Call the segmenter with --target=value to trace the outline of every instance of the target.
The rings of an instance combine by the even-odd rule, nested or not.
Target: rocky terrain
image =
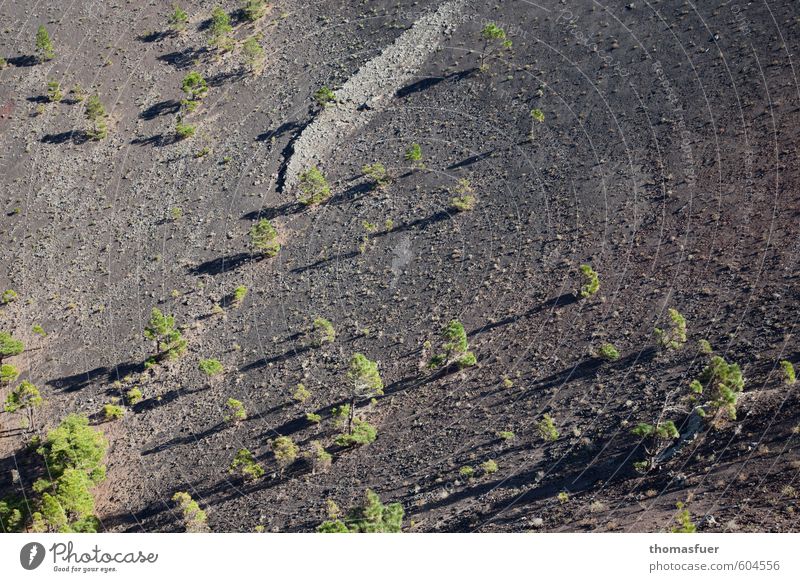
[[[181,2],[189,17],[183,32],[168,29],[173,2],[78,2],[0,4],[0,249],[0,290],[13,289],[19,296],[0,307],[0,329],[25,342],[25,352],[3,360],[21,371],[20,380],[0,388],[2,401],[22,379],[37,385],[44,399],[34,429],[44,434],[70,413],[85,414],[108,438],[107,478],[93,490],[101,530],[119,532],[183,531],[173,495],[184,490],[206,511],[211,531],[308,532],[327,519],[326,499],[347,509],[371,489],[405,509],[404,532],[668,531],[676,525],[677,503],[684,503],[699,531],[799,531],[800,399],[780,362],[800,365],[798,329],[800,238],[800,91],[794,59],[800,47],[800,9],[790,0],[687,2],[678,0],[602,3],[572,1],[275,0],[261,18],[248,22],[236,0],[218,3],[231,17],[233,49],[225,52],[208,44],[212,1]],[[332,408],[349,401],[347,368],[354,352],[377,362],[385,393],[358,403],[357,415],[378,429],[374,443],[351,447],[337,446]],[[18,414],[0,413],[0,496],[29,496],[42,465]],[[745,382],[732,420],[714,412],[700,419],[690,386],[716,356],[740,366]],[[182,357],[146,367],[154,344],[142,335],[154,307],[174,316],[188,345]],[[463,322],[476,366],[427,368],[443,327],[453,319]],[[315,471],[302,455],[282,469],[269,442],[287,435],[305,452],[317,440],[333,455],[329,469]],[[193,70],[205,77],[209,92],[186,118],[197,130],[186,140],[176,136],[176,116],[184,115],[182,80]],[[317,164],[331,186],[331,197],[316,206],[300,204],[300,175]],[[282,249],[265,259],[251,251],[249,231],[261,219],[272,221]],[[90,139],[84,95],[98,95],[108,113],[106,139]],[[669,329],[671,308],[686,318],[686,339],[676,350],[660,345],[654,328]],[[250,481],[230,473],[231,461],[240,449],[251,450],[266,474]],[[634,426],[671,419],[680,435],[665,444],[633,433]],[[336,340],[312,346],[307,333],[318,316],[334,324]],[[362,173],[363,165],[384,163],[392,182],[376,189]],[[39,59],[35,40],[40,24],[50,31],[55,57]],[[241,46],[254,36],[265,51],[259,67],[248,66]],[[581,298],[583,264],[599,273],[600,291]],[[476,201],[472,211],[452,207],[467,180]],[[248,418],[226,422],[227,399],[242,401]],[[197,366],[208,357],[219,360],[225,372],[209,378]],[[107,421],[100,412],[107,402],[124,406],[123,418]],[[488,22],[502,28],[506,39],[484,39]],[[314,97],[325,86],[337,97],[324,107]],[[48,81],[60,82],[63,99],[48,99]],[[546,414],[559,432],[552,441],[541,428]],[[600,357],[606,342],[619,352],[618,359]],[[302,403],[293,397],[300,383],[311,393]],[[144,397],[134,404],[125,395],[136,386]],[[249,291],[241,303],[231,298],[240,285]],[[416,142],[422,160],[405,156]],[[650,468],[640,464],[660,444]]]

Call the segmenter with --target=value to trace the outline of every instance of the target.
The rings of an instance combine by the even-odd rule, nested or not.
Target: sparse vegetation
[[[266,219],[260,219],[251,229],[249,234],[251,248],[264,257],[271,258],[276,256],[280,252],[281,246],[277,240],[278,236],[277,231],[270,221]]]
[[[184,123],[179,117],[176,121],[175,132],[179,139],[186,139],[195,135],[196,129],[192,124]]]
[[[108,133],[107,114],[98,94],[94,94],[89,97],[86,103],[85,111],[85,115],[90,124],[87,133],[90,139],[97,141],[107,138]]]
[[[298,447],[290,437],[284,436],[280,436],[271,441],[270,445],[276,460],[279,466],[282,475],[286,469],[295,462],[299,451]]]
[[[315,347],[320,347],[325,343],[332,343],[335,341],[336,335],[333,325],[329,320],[321,317],[317,317],[313,321],[311,328],[309,332],[311,345]]]
[[[430,368],[437,368],[450,366],[452,364],[457,364],[459,368],[464,368],[472,366],[477,363],[476,357],[469,349],[466,332],[461,322],[457,320],[451,320],[443,330],[441,334],[442,342],[442,352],[432,357],[428,364]]]
[[[311,463],[312,467],[312,474],[320,473],[324,473],[328,471],[332,463],[332,456],[324,447],[320,442],[315,440],[310,442],[310,448],[306,455]]]
[[[481,464],[481,468],[485,475],[490,475],[496,473],[498,470],[498,465],[495,460],[490,459]]]
[[[36,425],[35,420],[35,414],[37,409],[41,407],[44,401],[37,387],[29,381],[22,381],[15,389],[10,392],[6,398],[4,406],[5,412],[24,415],[25,421],[25,427],[29,429],[35,429]]]
[[[423,156],[421,146],[417,143],[412,143],[406,151],[404,155],[404,159],[408,162],[410,162],[414,167],[423,168],[422,160]]]
[[[307,399],[311,397],[311,394],[304,385],[303,383],[298,384],[294,393],[292,397],[296,402],[302,403],[306,401]]]
[[[36,51],[40,62],[49,61],[55,57],[55,52],[51,38],[45,26],[44,25],[40,25],[37,30],[35,41]]]
[[[321,107],[326,107],[327,105],[336,101],[336,96],[334,92],[329,88],[327,86],[323,86],[314,93],[314,99],[317,104]]]
[[[248,289],[244,286],[238,286],[233,293],[233,305],[237,308],[241,306],[248,293]]]
[[[620,358],[620,354],[616,347],[611,343],[606,342],[600,345],[597,350],[597,353],[599,357],[607,361],[615,361]]]
[[[463,478],[468,480],[474,478],[475,471],[473,467],[468,465],[462,466],[459,470],[459,475]]]
[[[3,305],[7,305],[17,300],[19,297],[18,293],[12,289],[7,289],[9,290],[4,291],[0,297],[0,301]]]
[[[379,162],[374,162],[376,163],[364,165],[362,168],[363,175],[371,181],[374,188],[383,188],[387,186],[391,183],[391,179],[385,166]]]
[[[307,206],[319,204],[331,197],[331,189],[323,173],[317,167],[312,167],[300,175],[299,184],[299,188],[301,195],[300,202]]]
[[[480,57],[480,70],[485,72],[488,68],[487,62],[498,48],[511,48],[512,44],[510,40],[508,40],[506,31],[494,23],[487,23],[481,31],[481,36],[484,41],[484,45]]]
[[[544,414],[541,420],[537,423],[536,427],[541,437],[546,441],[552,442],[557,440],[559,437],[559,433],[555,425],[554,419],[548,414]]]
[[[52,103],[56,103],[61,102],[63,98],[63,94],[61,90],[61,84],[57,81],[48,81],[47,86],[47,97],[48,101]]]
[[[217,49],[222,52],[230,51],[233,47],[233,39],[229,36],[233,29],[231,24],[229,15],[221,7],[217,6],[212,11],[210,24],[208,28],[209,38],[209,45]]]
[[[367,490],[364,504],[351,510],[343,520],[336,519],[322,523],[316,530],[321,533],[398,533],[402,531],[402,523],[404,511],[400,503],[382,504],[378,495],[371,490]]]
[[[687,341],[687,330],[686,321],[682,314],[675,309],[669,308],[669,316],[671,321],[670,328],[666,330],[656,327],[654,331],[658,342],[660,346],[666,349],[675,350],[681,349]]]
[[[18,369],[14,366],[10,364],[2,364],[0,367],[0,386],[5,385],[9,385],[15,381],[18,377],[19,373]]]
[[[200,360],[198,367],[202,373],[209,377],[217,376],[224,372],[224,368],[222,364],[219,360],[212,358]]]
[[[582,298],[587,298],[592,296],[597,293],[600,287],[599,276],[597,272],[593,270],[591,266],[586,264],[580,265],[580,270],[584,281],[579,291],[579,296]]]
[[[696,525],[692,522],[690,513],[683,502],[678,502],[676,506],[678,510],[675,520],[678,525],[672,529],[672,533],[696,533],[697,529]]]
[[[239,400],[230,397],[226,402],[225,409],[227,409],[223,418],[225,422],[232,423],[242,421],[247,419],[247,413],[244,404]]]
[[[188,13],[178,6],[176,4],[168,20],[168,24],[170,29],[175,32],[181,32],[185,30],[189,19]]]
[[[258,464],[253,454],[247,449],[242,448],[238,451],[231,464],[229,471],[232,474],[237,474],[245,479],[252,480],[257,479],[263,476],[265,472],[262,466]]]
[[[377,437],[377,429],[368,422],[355,417],[352,421],[350,430],[337,436],[335,440],[336,444],[343,447],[348,447],[356,445],[366,445],[375,441]]]
[[[264,50],[259,41],[259,36],[251,36],[244,41],[242,45],[242,53],[249,68],[252,73],[257,73],[262,69],[264,61]]]
[[[730,364],[720,356],[713,356],[709,364],[701,374],[698,381],[702,384],[703,392],[708,399],[706,405],[717,411],[725,412],[730,420],[736,420],[736,406],[739,398],[744,388],[745,381],[740,368],[736,363]]]
[[[186,350],[187,343],[176,326],[174,316],[170,315],[165,315],[157,308],[153,308],[150,319],[144,330],[144,334],[145,338],[155,342],[156,353],[150,363],[156,363],[163,360],[171,360],[180,357]]]
[[[206,512],[201,509],[197,502],[193,500],[189,494],[185,492],[176,492],[172,499],[178,506],[181,511],[183,524],[187,533],[204,533],[209,531]]]
[[[661,454],[671,441],[677,439],[680,435],[674,422],[670,420],[666,420],[655,424],[640,423],[631,431],[634,435],[647,441],[645,444],[645,451],[648,457],[645,461],[635,464],[635,468],[640,472],[645,472],[656,467],[658,459]]]
[[[24,351],[25,347],[22,341],[14,339],[8,332],[0,332],[0,363],[3,359],[20,354]]]
[[[245,4],[242,11],[246,20],[253,22],[257,21],[265,15],[268,5],[264,0],[246,0]]]
[[[208,94],[208,85],[206,80],[198,72],[192,71],[185,76],[182,82],[182,89],[186,96],[181,102],[186,112],[192,112],[196,109],[200,102]]]
[[[459,212],[471,211],[477,206],[477,199],[474,194],[474,189],[473,189],[470,181],[466,179],[460,179],[457,184],[452,190],[452,193],[456,195],[451,200],[451,205],[453,209]]]
[[[113,403],[105,403],[102,409],[102,413],[104,420],[109,421],[117,420],[123,417],[125,412],[123,407]]]
[[[796,382],[796,375],[795,370],[793,365],[790,361],[786,360],[782,360],[780,363],[783,372],[784,378],[784,383],[787,385],[794,385]]]
[[[137,387],[130,389],[126,394],[126,399],[129,406],[134,406],[143,399],[143,392]]]

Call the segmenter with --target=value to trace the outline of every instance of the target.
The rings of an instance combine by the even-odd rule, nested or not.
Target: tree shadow
[[[50,100],[47,96],[44,95],[28,97],[27,96],[26,101],[33,103],[42,104],[46,104],[50,102]]]
[[[267,366],[285,361],[293,357],[299,356],[311,351],[314,347],[308,345],[295,348],[278,355],[262,358],[239,368],[240,372],[246,372],[262,368]]]
[[[200,388],[190,389],[175,388],[162,395],[148,398],[132,406],[132,409],[135,413],[146,412],[169,404],[181,397],[203,392],[209,389],[210,385],[206,385]]]
[[[110,367],[102,366],[88,371],[58,378],[47,381],[48,385],[56,389],[66,392],[73,392],[81,390],[97,382],[104,383],[110,383],[121,379],[128,375],[142,373],[145,369],[144,363],[138,362],[129,362]]]
[[[160,41],[177,35],[176,34],[175,31],[169,30],[163,31],[155,31],[145,34],[140,35],[135,38],[140,41],[146,43],[151,43]]]
[[[180,109],[181,105],[179,101],[175,100],[166,100],[155,104],[140,112],[139,118],[146,120],[151,120],[160,116],[176,114]]]
[[[239,218],[242,220],[257,221],[255,220],[266,219],[271,220],[278,217],[291,215],[300,213],[305,207],[305,206],[298,202],[291,202],[279,206],[264,208],[244,214]]]
[[[451,165],[446,168],[449,170],[453,170],[465,167],[470,166],[481,161],[490,157],[498,150],[496,148],[486,152],[469,157],[461,161]]]
[[[481,327],[468,332],[469,337],[476,336],[494,329],[512,324],[524,318],[526,318],[546,310],[562,308],[578,302],[579,298],[573,293],[565,293],[557,297],[552,298],[533,308],[522,314],[509,316],[501,320],[487,324]]]
[[[21,56],[8,58],[6,61],[9,65],[16,67],[32,67],[39,64],[38,58],[33,55],[23,55]]]
[[[213,75],[206,79],[207,83],[209,87],[218,87],[229,81],[237,82],[247,75],[247,70],[244,68],[239,68],[232,71],[223,72]]]
[[[224,429],[231,425],[225,422],[220,422],[207,429],[199,433],[193,433],[189,435],[181,437],[176,437],[166,442],[151,448],[144,450],[141,454],[145,456],[162,452],[171,449],[175,447],[199,442],[208,437],[218,433]]]
[[[242,252],[233,255],[225,256],[210,260],[193,267],[189,270],[190,274],[198,276],[201,275],[208,275],[215,276],[227,272],[236,270],[244,264],[257,259],[250,253]]]
[[[160,61],[172,66],[177,69],[180,70],[188,68],[194,65],[196,60],[205,55],[208,51],[205,47],[197,49],[189,47],[182,50],[169,53],[155,57]]]
[[[71,130],[56,134],[48,134],[43,136],[40,141],[45,144],[58,145],[70,142],[76,145],[80,145],[89,141],[89,136],[87,132],[83,130]]]
[[[473,68],[458,72],[452,73],[442,77],[429,77],[418,80],[403,87],[396,91],[395,95],[399,98],[403,98],[416,93],[425,91],[445,81],[452,80],[459,81],[472,75],[478,68],[473,66]]]
[[[290,121],[282,124],[277,128],[260,134],[256,137],[256,141],[263,142],[267,141],[273,138],[279,138],[285,134],[295,132],[304,129],[306,123],[302,123],[297,121]]]
[[[159,147],[165,147],[176,143],[181,140],[176,134],[157,134],[152,136],[135,138],[129,142],[133,145]]]

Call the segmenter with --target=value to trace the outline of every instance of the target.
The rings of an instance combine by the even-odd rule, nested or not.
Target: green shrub
[[[597,350],[598,356],[603,359],[609,361],[615,361],[620,358],[620,354],[616,347],[611,343],[602,343]]]
[[[267,9],[267,3],[263,0],[247,0],[242,10],[245,19],[251,22],[254,22],[263,17]]]
[[[8,332],[0,332],[0,362],[6,358],[18,355],[24,351],[25,347],[22,341],[16,340]]]
[[[8,385],[14,382],[18,378],[19,374],[18,369],[14,366],[10,364],[2,364],[0,367],[0,385]]]
[[[176,122],[176,128],[175,126],[176,135],[181,139],[185,139],[194,136],[196,132],[196,128],[192,125],[184,122],[179,119]]]
[[[115,420],[120,419],[124,416],[124,409],[120,406],[115,404],[107,403],[103,407],[102,411],[104,419],[107,421],[111,421]]]
[[[513,440],[515,437],[515,433],[511,431],[501,431],[497,433],[497,435],[500,439],[507,441]]]
[[[49,102],[54,103],[61,102],[63,98],[63,94],[61,90],[61,84],[57,81],[47,81],[47,97]]]
[[[320,347],[325,343],[333,343],[336,337],[336,333],[333,324],[327,319],[320,317],[316,317],[313,321],[311,329],[309,333],[311,344],[316,347]]]
[[[351,358],[347,376],[352,388],[353,401],[357,398],[370,398],[379,395],[383,395],[383,382],[377,367],[377,363],[366,358],[363,354],[355,353]]]
[[[323,173],[317,167],[312,167],[301,174],[299,180],[299,188],[301,195],[300,202],[305,205],[314,205],[326,201],[331,195],[331,189]]]
[[[192,71],[185,76],[182,82],[182,89],[187,97],[181,103],[189,112],[194,111],[197,105],[208,93],[208,85],[205,79],[198,72]]]
[[[265,219],[261,219],[252,227],[249,234],[250,238],[250,243],[253,250],[268,258],[274,257],[279,253],[281,246],[277,240],[278,234],[276,230],[269,220]]]
[[[8,61],[4,58],[0,57],[0,71],[4,70],[8,65]]]
[[[324,448],[320,442],[315,440],[310,442],[310,448],[306,455],[309,459],[312,465],[312,474],[327,472],[332,463],[332,455]]]
[[[24,414],[28,428],[35,429],[35,411],[42,406],[44,401],[37,387],[29,381],[23,381],[13,390],[7,396],[4,406],[4,412]]]
[[[719,356],[713,356],[709,364],[704,370],[699,379],[703,386],[703,392],[708,398],[707,404],[714,409],[724,411],[731,420],[736,420],[736,405],[743,390],[745,382],[739,364],[730,364],[723,358]]]
[[[155,342],[156,352],[155,358],[158,360],[165,359],[170,360],[178,357],[185,353],[187,344],[180,331],[176,328],[174,317],[170,315],[166,316],[157,308],[152,308],[151,317],[144,330],[144,338]]]
[[[230,23],[230,17],[223,9],[218,6],[212,10],[211,17],[211,22],[208,29],[210,39],[208,44],[222,51],[227,51],[232,50],[233,42],[229,35],[233,28]]]
[[[85,111],[85,115],[90,124],[86,134],[93,140],[101,140],[106,138],[108,134],[107,118],[107,114],[98,94],[94,94],[89,97],[86,103]]]
[[[699,380],[695,379],[690,382],[690,390],[695,394],[699,395],[703,393],[703,386],[702,384]]]
[[[281,472],[282,475],[285,469],[295,462],[299,451],[298,447],[289,436],[280,436],[271,441],[270,445]]]
[[[0,297],[0,303],[5,305],[10,303],[16,301],[19,297],[17,292],[11,289],[7,289],[9,290],[4,291]]]
[[[46,331],[44,329],[41,325],[35,324],[32,328],[32,332],[40,336],[41,337],[46,337],[47,335]]]
[[[559,438],[559,433],[556,427],[553,419],[549,414],[545,414],[537,424],[536,427],[541,437],[546,441],[554,442]]]
[[[670,328],[666,331],[660,328],[656,327],[654,331],[658,342],[661,347],[668,349],[677,350],[683,347],[687,340],[687,330],[686,321],[682,314],[675,309],[669,308],[669,315],[671,322]]]
[[[238,286],[233,293],[233,302],[236,307],[241,306],[248,293],[247,287],[243,286]]]
[[[321,533],[398,533],[402,531],[402,522],[405,512],[399,503],[393,503],[386,505],[382,504],[378,495],[371,490],[367,490],[364,504],[351,510],[343,520],[326,521],[318,527],[317,531]]]
[[[460,212],[464,212],[473,210],[476,207],[477,201],[476,197],[471,195],[462,196],[451,198],[451,205],[454,210]]]
[[[257,36],[252,36],[247,38],[242,45],[242,53],[251,72],[256,73],[263,65],[265,51],[261,45]]]
[[[498,470],[498,466],[495,460],[490,459],[481,464],[481,468],[486,475],[490,475],[496,473]]]
[[[226,413],[223,418],[225,422],[236,422],[245,420],[247,416],[246,410],[242,402],[233,398],[229,398],[226,403]]]
[[[698,345],[700,352],[704,354],[709,355],[713,353],[713,349],[709,341],[704,339],[698,340]]]
[[[320,423],[322,419],[321,415],[309,412],[307,413],[306,414],[306,419],[311,423],[315,424],[319,424]]]
[[[471,479],[474,477],[475,471],[472,466],[462,466],[459,470],[459,475],[466,479]]]
[[[185,492],[177,492],[171,499],[178,504],[182,514],[182,519],[186,533],[204,533],[209,532],[209,528],[207,524],[207,517],[206,512],[201,509],[197,502],[193,500],[189,494]]]
[[[93,483],[99,483],[105,476],[105,466],[101,464],[108,446],[105,438],[101,432],[90,427],[88,417],[75,414],[68,416],[55,428],[48,433],[42,445],[38,450],[45,460],[50,478],[57,479],[68,469],[75,469],[80,470],[87,474]]]
[[[264,469],[257,462],[253,454],[247,449],[240,449],[235,456],[228,471],[232,474],[238,474],[245,479],[258,479],[264,475]]]
[[[168,24],[170,29],[176,32],[181,32],[185,29],[189,19],[188,13],[176,5],[168,20]]]
[[[374,162],[376,163],[364,165],[362,168],[362,174],[371,181],[374,188],[383,188],[391,183],[391,179],[385,166],[379,162]]]
[[[404,159],[409,162],[414,166],[419,167],[423,167],[422,162],[423,156],[421,146],[417,143],[412,143],[406,151],[404,155]]]
[[[479,67],[482,72],[488,70],[487,60],[490,58],[498,47],[507,48],[511,48],[511,41],[507,39],[507,34],[505,30],[494,23],[487,23],[481,31],[481,36],[484,41],[484,46],[480,56],[480,63]]]
[[[25,516],[28,511],[26,500],[14,497],[0,498],[0,533],[12,533],[24,531],[25,523]]]
[[[200,360],[198,367],[201,372],[210,377],[219,375],[224,372],[224,368],[220,361],[213,358]]]
[[[350,404],[342,404],[341,406],[335,407],[331,409],[331,415],[334,420],[334,426],[337,428],[342,428],[347,422],[350,416],[351,408]]]
[[[442,352],[432,357],[427,365],[431,368],[447,367],[454,363],[460,368],[472,367],[477,361],[473,353],[469,349],[467,335],[463,324],[457,320],[451,320],[443,329],[441,333],[441,346]]]
[[[544,122],[545,118],[545,116],[542,110],[537,108],[534,108],[530,113],[531,118],[535,121],[539,123],[540,123]]]
[[[311,394],[304,385],[301,383],[296,386],[296,389],[292,397],[296,402],[302,403],[306,401],[307,399],[311,397]]]
[[[343,447],[348,447],[356,445],[366,445],[375,441],[377,437],[377,429],[369,423],[355,417],[352,421],[351,432],[338,435],[335,440],[336,444]]]
[[[314,99],[319,106],[323,107],[327,106],[330,102],[335,102],[336,96],[334,92],[325,85],[318,90],[314,94]]]
[[[55,51],[49,34],[44,25],[40,25],[37,30],[35,41],[37,54],[40,61],[49,61],[55,57]]]
[[[600,286],[598,273],[593,270],[589,265],[585,264],[580,266],[580,270],[583,276],[584,282],[579,292],[580,298],[588,298],[595,294],[599,290]]]
[[[794,367],[792,363],[787,360],[782,360],[780,363],[784,376],[784,381],[786,385],[794,385],[796,382],[796,375]]]
[[[685,507],[682,502],[678,502],[676,506],[679,511],[675,518],[678,525],[672,529],[672,533],[696,533],[697,529],[696,525],[692,522],[690,512]]]
[[[130,389],[126,394],[126,399],[129,406],[133,406],[142,400],[143,396],[142,391],[137,387]]]

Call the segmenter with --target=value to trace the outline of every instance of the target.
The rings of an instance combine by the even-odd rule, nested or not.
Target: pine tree
[[[49,34],[44,25],[40,25],[37,31],[35,40],[37,53],[41,62],[48,61],[55,57],[55,51]]]

